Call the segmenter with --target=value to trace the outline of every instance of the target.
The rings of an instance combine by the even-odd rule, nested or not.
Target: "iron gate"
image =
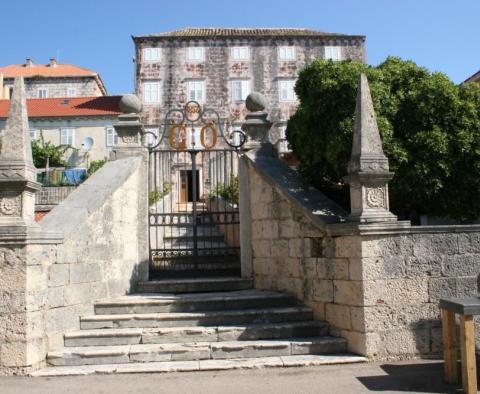
[[[156,142],[150,145],[149,162],[149,232],[151,277],[201,276],[222,275],[236,275],[240,273],[240,243],[238,197],[238,159],[239,149],[245,141],[245,135],[240,131],[224,132],[218,113],[214,110],[204,109],[196,102],[190,102],[182,109],[169,111],[166,115],[161,136],[149,131],[143,134]]]

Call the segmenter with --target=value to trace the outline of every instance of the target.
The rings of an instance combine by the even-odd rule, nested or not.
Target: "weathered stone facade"
[[[160,125],[167,110],[183,107],[190,98],[187,89],[188,81],[205,81],[205,105],[218,111],[223,119],[229,119],[237,126],[241,125],[246,115],[245,101],[234,99],[232,80],[249,81],[249,91],[262,92],[267,99],[267,108],[274,127],[270,137],[274,143],[280,138],[280,128],[284,126],[297,107],[296,99],[280,101],[279,84],[282,80],[295,80],[300,70],[315,59],[325,57],[325,47],[340,47],[341,58],[365,61],[364,36],[354,36],[335,34],[299,29],[187,29],[176,32],[134,37],[136,61],[136,93],[143,98],[145,83],[154,81],[161,83],[161,97],[158,103],[149,104],[143,99],[144,108],[143,117],[147,125]],[[187,59],[188,47],[205,47],[204,60],[195,62]],[[231,49],[235,47],[248,47],[248,58],[244,60],[233,60]],[[148,61],[144,58],[144,48],[161,48],[160,60]],[[279,47],[294,47],[294,58],[290,60],[279,60]]]
[[[47,78],[29,78],[26,82],[26,90],[28,98],[38,98],[38,89],[48,89],[48,97],[69,97],[68,91],[72,88],[76,90],[76,96],[94,97],[103,95],[97,83],[93,77],[87,78]],[[9,86],[8,80],[5,80],[5,87]]]

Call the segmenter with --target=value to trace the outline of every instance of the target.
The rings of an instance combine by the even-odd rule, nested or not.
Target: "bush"
[[[106,157],[105,159],[101,160],[95,160],[91,161],[87,171],[88,176],[92,175],[95,172],[105,165],[107,161]]]
[[[217,184],[211,193],[212,196],[217,196],[221,197],[230,202],[234,204],[238,204],[239,200],[239,184],[238,177],[233,176],[230,183],[221,183]]]
[[[33,158],[34,166],[38,168],[45,168],[47,165],[47,160],[50,167],[67,167],[68,165],[67,161],[63,158],[66,151],[73,148],[69,145],[55,145],[49,141],[45,142],[42,131],[40,134],[40,140],[33,140],[31,144],[32,148],[32,154]]]
[[[151,206],[158,202],[160,200],[167,195],[172,191],[172,183],[170,182],[164,182],[163,186],[163,190],[157,189],[150,191],[148,196],[149,200],[149,206]]]
[[[287,138],[295,154],[301,162],[300,171],[312,183],[327,194],[348,206],[348,188],[343,182],[351,152],[356,91],[360,72],[368,76],[379,128],[394,177],[390,183],[391,203],[392,210],[402,217],[409,217],[412,213],[448,217],[464,221],[480,217],[480,87],[476,84],[456,85],[443,74],[436,72],[432,73],[410,61],[389,56],[384,63],[374,67],[351,61],[342,62],[316,61],[301,72],[295,89],[300,101],[299,109],[287,124]]]

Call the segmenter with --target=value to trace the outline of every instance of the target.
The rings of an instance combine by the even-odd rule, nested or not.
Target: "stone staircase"
[[[327,323],[313,320],[312,309],[298,304],[294,298],[284,293],[251,289],[252,281],[238,278],[212,278],[208,279],[169,280],[139,283],[140,293],[97,302],[94,315],[80,317],[80,330],[64,334],[64,348],[49,352],[47,359],[49,367],[32,374],[36,376],[46,376],[100,373],[122,373],[213,370],[275,366],[291,366],[362,362],[365,358],[346,354],[346,341],[342,338],[329,336]]]

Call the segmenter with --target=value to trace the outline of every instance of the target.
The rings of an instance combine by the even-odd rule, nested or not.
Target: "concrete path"
[[[102,393],[128,394],[167,393],[181,394],[185,393],[226,394],[246,393],[251,394],[280,394],[284,393],[293,394],[323,393],[330,394],[370,393],[374,392],[389,393],[455,393],[458,387],[444,384],[442,380],[442,363],[438,361],[417,361],[377,364],[363,364],[294,368],[280,368],[210,372],[194,372],[159,374],[100,375],[69,377],[44,378],[0,377],[0,394],[74,394],[79,393],[98,394]]]

